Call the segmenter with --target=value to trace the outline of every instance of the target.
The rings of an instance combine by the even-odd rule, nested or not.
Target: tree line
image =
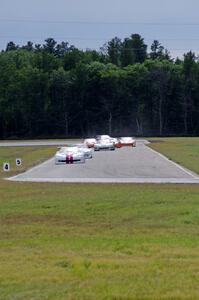
[[[133,34],[121,41],[117,36],[104,45],[99,51],[89,50],[83,51],[65,42],[58,43],[52,38],[46,39],[44,44],[34,44],[30,41],[21,47],[13,42],[8,43],[5,50],[0,51],[0,139],[15,138],[90,136],[100,133],[108,133],[115,136],[126,135],[148,136],[153,135],[157,136],[168,135],[199,135],[199,62],[196,55],[191,51],[184,54],[183,59],[172,59],[168,51],[155,39],[149,49],[140,34]]]

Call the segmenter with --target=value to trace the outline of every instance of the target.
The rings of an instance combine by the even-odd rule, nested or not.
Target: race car
[[[108,135],[96,135],[95,138],[97,141],[108,139],[109,140],[112,138]]]
[[[116,138],[111,137],[108,135],[97,135],[96,138],[97,141],[106,140],[107,140],[115,145],[116,148],[120,148],[121,146],[119,140]]]
[[[55,157],[55,163],[56,165],[65,164],[72,164],[81,163],[85,163],[85,157],[83,152],[76,147],[63,147],[58,151],[56,152]]]
[[[77,147],[82,153],[83,151],[85,159],[91,159],[93,156],[93,151],[92,149],[87,147],[86,145],[82,143],[83,144],[77,144],[73,146]]]
[[[89,148],[93,148],[96,142],[97,142],[95,138],[88,138],[84,140],[84,144]]]
[[[105,140],[101,140],[97,142],[94,146],[94,151],[106,150],[110,150],[111,151],[115,150],[115,146],[114,143],[111,142],[107,139],[103,139]]]
[[[119,143],[121,147],[125,146],[129,146],[136,147],[136,140],[131,137],[122,137],[118,139],[119,141]]]

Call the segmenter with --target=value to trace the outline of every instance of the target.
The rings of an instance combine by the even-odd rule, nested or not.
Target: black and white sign
[[[6,171],[4,172],[9,171],[10,171],[10,163],[5,162],[4,164],[3,162],[3,171]]]
[[[21,158],[17,158],[16,161],[16,166],[21,166],[22,165],[22,161]]]

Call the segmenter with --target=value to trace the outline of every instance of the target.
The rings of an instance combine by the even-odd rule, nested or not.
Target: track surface
[[[199,183],[199,177],[192,172],[172,162],[162,155],[146,146],[146,141],[139,140],[136,148],[126,147],[112,151],[106,151],[94,152],[94,156],[92,160],[87,160],[85,164],[60,165],[58,166],[54,164],[54,158],[53,158],[38,166],[33,168],[22,174],[10,178],[10,180],[23,181],[50,182],[127,182],[148,183],[146,182],[155,183]]]

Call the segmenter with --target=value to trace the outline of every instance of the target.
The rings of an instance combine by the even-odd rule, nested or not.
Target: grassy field
[[[131,300],[199,300],[199,185],[111,184],[64,184],[42,183],[21,183],[4,181],[0,179],[0,300]],[[50,155],[54,149],[42,147],[40,155],[34,157],[42,160]],[[29,149],[21,148],[24,152],[23,158],[25,166],[28,155]],[[6,150],[1,149],[1,155],[10,159]],[[158,142],[151,145],[158,146]],[[10,155],[14,157],[12,149]]]
[[[172,160],[199,174],[199,138],[197,137],[195,138],[156,138],[150,139],[152,143],[149,145],[151,148],[160,152]]]
[[[59,184],[48,184],[14,183],[0,181],[0,300],[50,299],[54,300],[79,299],[199,299],[199,240],[198,236],[199,220],[199,186],[183,185],[141,185]]]

